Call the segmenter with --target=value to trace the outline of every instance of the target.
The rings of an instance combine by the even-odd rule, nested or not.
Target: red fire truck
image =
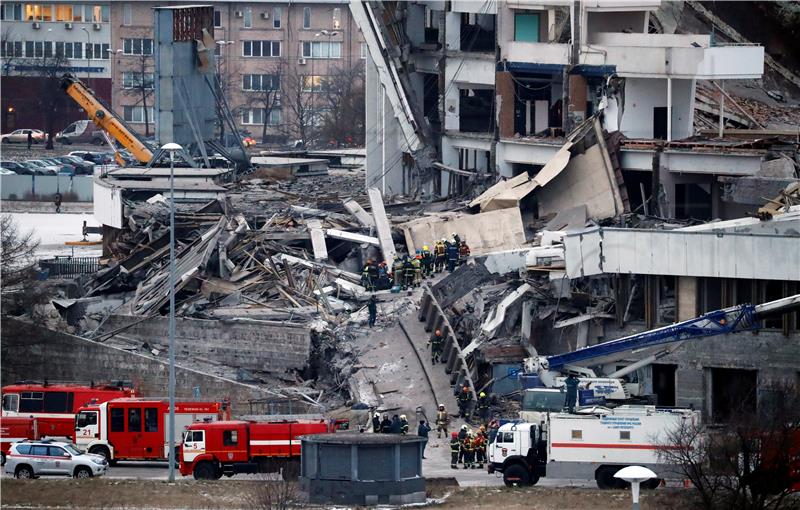
[[[8,453],[11,446],[15,443],[23,441],[27,439],[42,439],[38,432],[38,427],[37,418],[23,417],[3,417],[0,423],[0,464],[4,465]]]
[[[112,400],[98,405],[85,406],[80,409],[74,423],[75,442],[79,449],[105,456],[110,464],[120,460],[167,460],[169,436],[168,428],[169,400],[155,399],[125,398]],[[213,421],[229,418],[230,409],[228,403],[184,401],[175,403],[175,443],[180,441],[182,431],[188,426],[196,422]]]
[[[73,438],[75,414],[79,408],[90,403],[100,403],[117,398],[134,396],[133,388],[122,383],[116,385],[106,384],[58,384],[25,382],[2,387],[2,418],[15,417],[36,418],[39,437],[25,437],[21,439],[37,439],[45,437],[58,438]]]
[[[189,426],[185,432],[179,453],[180,471],[183,476],[193,475],[195,479],[218,479],[222,476],[232,476],[238,473],[265,473],[281,471],[285,480],[294,479],[299,475],[301,442],[299,436],[332,432],[338,428],[346,428],[346,421],[335,421],[329,422],[324,419],[313,420],[279,421],[274,422],[222,421],[211,423],[197,423]]]

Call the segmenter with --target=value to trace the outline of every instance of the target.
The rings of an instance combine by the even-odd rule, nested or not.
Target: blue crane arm
[[[557,370],[565,365],[587,366],[592,364],[591,360],[611,357],[615,354],[620,354],[619,359],[623,359],[634,351],[672,343],[736,332],[757,330],[756,306],[745,304],[711,312],[689,320],[584,348],[570,352],[546,357],[550,370]]]

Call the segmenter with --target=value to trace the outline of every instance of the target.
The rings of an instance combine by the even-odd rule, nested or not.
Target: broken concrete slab
[[[327,248],[325,242],[325,235],[322,228],[322,221],[317,219],[311,219],[306,222],[311,235],[312,246],[314,253],[314,257],[316,261],[326,260],[328,256]]]
[[[395,257],[396,251],[393,239],[391,233],[391,227],[386,214],[382,197],[381,192],[378,188],[370,188],[368,191],[372,212],[378,235],[384,260],[391,264]]]
[[[357,233],[349,232],[337,229],[326,229],[325,234],[329,237],[364,244],[370,244],[376,246],[380,246],[380,241],[378,238]]]
[[[344,202],[345,209],[352,214],[361,225],[366,228],[374,228],[375,224],[374,220],[370,214],[366,212],[360,204],[354,200],[351,199]]]
[[[472,255],[482,255],[490,252],[518,248],[525,244],[526,238],[520,210],[516,208],[509,208],[473,215],[448,213],[416,219],[400,225],[404,232],[408,249],[412,253],[417,249],[421,249],[423,245],[429,245],[437,239],[450,238],[453,232],[458,233],[461,238],[469,244]]]

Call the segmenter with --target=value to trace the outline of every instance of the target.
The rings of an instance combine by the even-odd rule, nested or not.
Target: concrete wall
[[[366,71],[366,87],[365,91],[366,101],[365,137],[366,143],[366,188],[373,187],[379,188],[384,196],[403,193],[407,192],[410,186],[404,179],[405,170],[402,162],[401,139],[401,130],[390,103],[385,95],[375,66],[370,59]]]
[[[31,195],[37,197],[44,197],[50,200],[55,193],[59,192],[63,195],[67,193],[75,193],[79,202],[91,202],[93,198],[92,176],[76,176],[72,177],[64,175],[54,176],[16,175],[1,175],[0,180],[0,192],[3,200],[15,199],[20,200],[29,200]]]
[[[587,20],[586,29],[583,33],[587,36],[590,43],[596,42],[593,37],[595,33],[606,32],[622,32],[626,30],[633,33],[641,33],[646,32],[646,25],[647,13],[644,11],[620,12],[610,12],[590,11],[586,13]]]
[[[2,362],[1,369],[3,386],[21,380],[102,381],[121,379],[132,381],[140,395],[151,397],[166,396],[168,384],[168,366],[166,362],[46,328],[14,319],[4,318],[2,322]],[[234,415],[238,412],[246,414],[250,409],[246,406],[247,400],[271,397],[266,392],[256,387],[209,375],[188,368],[176,367],[176,395],[180,398],[193,398],[193,388],[199,387],[201,397],[210,400],[228,398],[232,401]]]
[[[263,321],[214,321],[198,319],[176,318],[176,352],[186,355],[245,369],[283,373],[288,370],[305,368],[310,354],[310,330],[304,327],[276,324]],[[122,336],[154,344],[166,345],[168,334],[168,317],[156,317],[136,324],[121,332]],[[142,320],[139,316],[111,315],[103,324],[102,332],[110,332]]]
[[[621,132],[630,138],[653,138],[653,131],[654,107],[667,107],[667,79],[651,79],[627,78],[625,86],[625,109],[621,125]],[[692,80],[672,80],[672,139],[680,139],[692,135],[693,84]]]

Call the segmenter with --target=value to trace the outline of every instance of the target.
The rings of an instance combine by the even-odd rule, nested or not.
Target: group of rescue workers
[[[442,238],[434,243],[433,251],[428,244],[417,250],[414,255],[405,254],[394,258],[391,271],[388,267],[386,262],[379,262],[369,259],[362,269],[361,280],[361,285],[369,291],[386,290],[394,288],[401,290],[418,287],[423,280],[443,271],[446,267],[449,272],[453,272],[456,267],[466,262],[471,252],[469,246],[457,233],[453,233],[451,239]]]
[[[379,412],[375,412],[372,418],[372,429],[373,433],[394,433],[403,435],[407,435],[409,430],[409,424],[405,415],[393,415],[391,421],[386,413],[382,418]]]
[[[452,431],[450,435],[451,469],[457,469],[461,463],[464,469],[482,469],[487,460],[486,451],[487,445],[492,442],[500,425],[497,419],[480,425],[477,431],[473,431],[467,424],[462,425],[459,431]],[[440,404],[437,412],[436,423],[437,438],[447,437],[450,417],[443,404]],[[480,397],[485,401],[488,412],[488,399],[483,391]]]

